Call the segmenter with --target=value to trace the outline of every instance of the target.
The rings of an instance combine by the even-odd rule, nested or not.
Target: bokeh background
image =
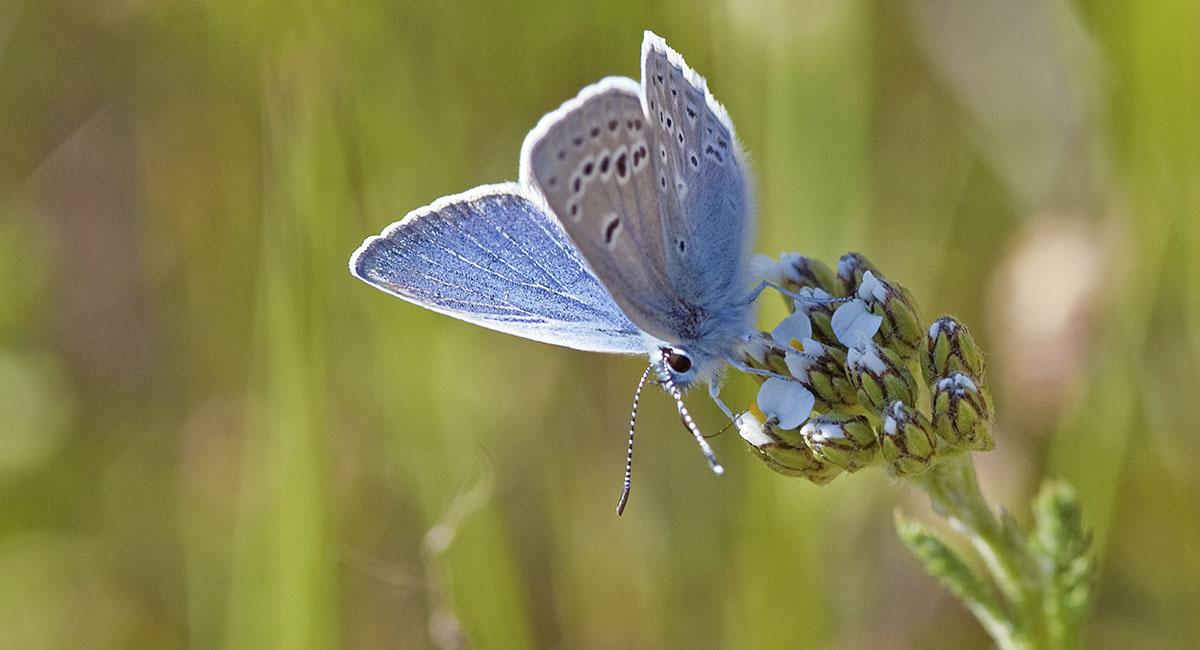
[[[367,1],[6,0],[0,8],[0,645],[7,647],[541,647],[924,648],[989,646],[977,624],[906,555],[890,527],[894,507],[934,520],[919,495],[875,469],[819,487],[771,473],[730,430],[713,441],[728,473],[712,477],[663,395],[646,393],[630,511],[616,518],[629,400],[643,363],[539,345],[472,327],[394,300],[349,277],[345,260],[364,237],[438,196],[516,176],[520,142],[539,117],[605,74],[637,75],[641,29],[653,28],[684,53],[730,110],[757,174],[761,252],[796,250],[831,262],[856,249],[914,292],[927,318],[951,312],[970,324],[986,349],[999,413],[998,449],[979,460],[986,494],[1026,521],[1028,500],[1043,476],[1065,477],[1080,489],[1101,567],[1085,645],[1093,648],[1200,646],[1200,399],[1200,5],[1193,0],[845,1],[419,3]],[[690,401],[703,428],[720,429],[720,414],[699,394]],[[748,402],[753,383],[732,385],[733,402]]]

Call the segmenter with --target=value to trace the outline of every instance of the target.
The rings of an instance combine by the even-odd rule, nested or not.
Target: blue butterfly
[[[717,398],[719,372],[727,362],[740,366],[735,351],[753,332],[751,306],[758,291],[749,289],[748,246],[752,236],[753,209],[747,165],[726,110],[710,94],[705,81],[659,36],[646,31],[642,46],[641,83],[626,77],[606,77],[543,118],[525,139],[521,154],[520,182],[481,186],[414,211],[363,243],[350,260],[351,273],[375,287],[431,310],[509,334],[586,351],[649,355],[650,362],[635,391],[624,488],[617,510],[621,513],[629,496],[634,424],[638,397],[651,371],[675,400],[679,413],[716,473],[723,472],[682,402],[681,390],[703,381],[727,415],[733,415]]]

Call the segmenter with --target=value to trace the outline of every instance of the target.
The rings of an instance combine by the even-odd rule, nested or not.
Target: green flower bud
[[[879,333],[880,339],[884,345],[897,351],[903,357],[913,359],[925,333],[910,296],[906,291],[884,279],[875,272],[868,270],[864,273],[855,295],[867,303],[871,312],[883,318]]]
[[[973,378],[980,379],[984,377],[984,362],[982,353],[966,326],[949,316],[942,316],[933,322],[926,334],[925,347],[922,363],[927,381],[932,382],[939,378],[946,377],[955,372],[961,372]]]
[[[865,417],[834,412],[830,412],[811,419],[801,428],[801,432],[809,446],[819,458],[844,469],[848,472],[854,472],[870,464],[875,458],[878,448],[875,430]]]
[[[934,384],[932,403],[932,422],[935,430],[942,439],[955,446],[975,450],[986,451],[994,448],[994,441],[991,434],[991,420],[993,415],[989,398],[968,375],[956,372]]]
[[[759,458],[770,468],[782,474],[802,477],[818,484],[828,483],[844,470],[820,458],[805,444],[797,431],[788,432],[779,430],[754,405],[750,410],[740,416],[738,424],[740,434]]]
[[[779,262],[783,268],[782,285],[792,291],[799,291],[805,288],[816,288],[828,293],[836,291],[839,286],[837,278],[832,270],[824,262],[794,253],[785,253],[780,256]]]
[[[879,439],[882,455],[897,475],[908,476],[922,473],[932,466],[937,446],[937,440],[932,430],[932,426],[923,414],[899,401],[893,401],[883,412],[883,424],[879,432]]]
[[[855,294],[866,272],[871,271],[878,275],[878,272],[874,266],[866,257],[859,253],[850,252],[840,257],[837,266],[837,275],[841,285],[840,296],[851,296]]]
[[[877,345],[870,341],[862,341],[859,345],[848,349],[846,360],[846,373],[856,390],[860,403],[869,409],[877,412],[894,401],[900,401],[906,404],[914,404],[918,389],[916,381],[903,361],[895,351]]]
[[[823,344],[809,337],[802,342],[802,350],[796,351],[788,350],[785,357],[787,372],[810,390],[817,400],[817,408],[822,411],[839,407],[858,404],[856,389],[846,374],[846,353],[841,349]]]

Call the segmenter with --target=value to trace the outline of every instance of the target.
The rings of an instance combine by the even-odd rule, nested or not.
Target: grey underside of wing
[[[448,199],[414,213],[364,243],[350,263],[354,274],[375,287],[423,307],[489,328],[530,339],[583,350],[624,353],[644,353],[644,335],[628,320],[584,263],[557,223],[513,184],[501,190],[470,193]]]
[[[662,206],[653,165],[656,146],[641,104],[637,83],[631,79],[611,78],[584,90],[578,98],[544,120],[527,152],[528,180],[539,190],[582,254],[627,315],[643,330],[664,341],[679,341],[680,301],[671,280],[663,252],[665,248]]]
[[[671,216],[663,222],[665,237],[670,244],[668,267],[672,282],[686,300],[700,305],[727,304],[740,299],[746,290],[745,259],[753,225],[748,172],[724,111],[707,92],[704,80],[688,68],[675,52],[668,54],[664,44],[648,44],[644,54],[642,86],[651,127],[661,145],[655,160],[661,179],[666,179],[663,212]]]

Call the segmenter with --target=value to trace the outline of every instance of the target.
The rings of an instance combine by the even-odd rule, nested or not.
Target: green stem
[[[1043,607],[1042,582],[1037,564],[1020,534],[992,511],[981,492],[970,455],[963,454],[941,461],[925,474],[917,478],[917,483],[928,492],[936,510],[950,521],[951,525],[967,536],[982,558],[996,585],[1010,606],[1014,619],[1006,629],[1011,632],[1008,638],[995,638],[1002,648],[1047,648],[1047,629]]]

